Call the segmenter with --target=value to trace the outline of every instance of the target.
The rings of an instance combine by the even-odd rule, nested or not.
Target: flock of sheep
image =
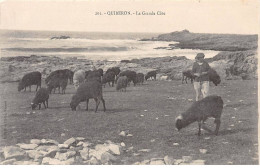
[[[125,92],[127,87],[132,81],[135,87],[136,84],[143,84],[144,80],[151,78],[156,79],[156,71],[150,71],[145,75],[142,73],[136,73],[135,71],[127,70],[121,72],[119,67],[113,67],[109,68],[104,74],[103,69],[101,69],[90,71],[79,70],[75,72],[75,73],[68,69],[57,70],[52,72],[45,80],[47,88],[41,88],[41,73],[37,71],[29,73],[23,76],[18,86],[18,91],[25,90],[25,92],[27,87],[29,87],[31,92],[31,85],[36,85],[36,94],[31,104],[32,109],[35,109],[38,105],[41,109],[41,103],[48,109],[48,104],[49,94],[53,93],[58,88],[60,94],[60,87],[61,89],[61,94],[65,94],[65,91],[68,84],[68,81],[73,84],[76,90],[76,94],[72,96],[70,106],[73,112],[75,111],[80,102],[86,101],[87,105],[85,110],[88,110],[88,105],[89,99],[94,99],[96,103],[95,113],[96,112],[101,101],[103,105],[104,113],[106,110],[105,101],[103,98],[103,93],[102,89],[107,83],[113,87],[116,83],[116,90],[119,91],[124,90]],[[209,117],[215,117],[216,128],[215,133],[217,136],[220,125],[220,119],[223,107],[223,101],[221,97],[213,95],[205,98],[199,101],[193,103],[191,107],[185,112],[176,118],[176,127],[179,131],[182,127],[183,128],[196,121],[198,122],[199,126],[199,130],[198,135],[202,134],[201,133],[201,124],[204,124],[205,120]],[[212,68],[210,74],[209,72],[210,79],[216,86],[221,82],[219,75]],[[192,83],[193,77],[191,71],[184,71],[183,76],[182,83],[185,79],[187,84],[187,78],[190,78]],[[38,91],[38,86],[40,88]]]

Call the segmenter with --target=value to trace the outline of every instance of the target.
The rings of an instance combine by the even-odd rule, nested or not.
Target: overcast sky
[[[192,32],[211,33],[224,33],[247,34],[257,34],[259,27],[259,4],[258,0],[220,0],[216,1],[208,0],[190,0],[164,1],[160,0],[154,1],[116,1],[108,1],[104,2],[98,1],[48,1],[6,1],[0,0],[0,29],[44,30],[87,31],[116,32],[171,32],[186,29]],[[96,16],[94,12],[100,12],[104,13],[108,11],[129,11],[132,13],[136,11],[140,12],[145,11],[149,12],[153,11],[155,12],[160,11],[165,12],[165,15],[145,16],[128,15],[120,16],[107,16],[109,15]]]

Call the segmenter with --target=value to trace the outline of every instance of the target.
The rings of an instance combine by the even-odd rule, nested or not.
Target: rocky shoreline
[[[40,56],[32,55],[30,56],[2,57],[0,61],[0,82],[17,82],[22,78],[24,74],[34,71],[38,71],[42,73],[42,77],[45,78],[53,71],[59,69],[69,69],[73,71],[80,69],[91,70],[95,67],[96,68],[101,68],[105,71],[109,68],[115,66],[119,66],[121,70],[132,70],[146,74],[149,71],[154,70],[158,70],[158,79],[166,80],[180,80],[182,76],[182,71],[187,69],[191,69],[193,62],[193,60],[188,59],[184,56],[181,57],[173,56],[153,58],[134,59],[130,60],[114,61],[101,60],[95,61],[73,57],[66,58],[54,57]],[[224,79],[232,80],[233,79],[257,79],[257,52],[253,50],[248,51],[230,52],[221,52],[213,58],[207,59],[211,67],[215,69],[221,77],[222,81]]]

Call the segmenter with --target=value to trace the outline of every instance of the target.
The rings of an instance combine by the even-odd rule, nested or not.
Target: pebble
[[[150,140],[150,142],[155,142],[155,139],[151,139],[153,140]]]
[[[173,143],[174,146],[178,146],[180,144],[178,143]]]
[[[158,120],[158,118],[155,119]]]
[[[147,110],[143,110],[146,112],[147,112]]]
[[[192,157],[190,156],[182,156],[182,160],[185,162],[191,162],[192,161]]]
[[[228,144],[230,142],[221,142],[224,144]]]
[[[124,142],[122,142],[119,144],[123,147],[125,147],[126,146]]]
[[[122,131],[118,134],[121,136],[126,136],[126,135],[125,131]]]
[[[61,136],[65,136],[65,133],[62,133]]]
[[[227,130],[233,130],[231,128],[227,128]]]
[[[141,152],[150,152],[152,150],[150,149],[141,149],[137,151]]]
[[[234,124],[231,124],[233,125],[229,125],[232,127],[234,127]]]
[[[237,118],[233,116],[232,119],[233,119]]]
[[[140,115],[142,117],[145,115]]]
[[[130,137],[134,136],[131,134],[126,135],[129,137]]]
[[[206,137],[203,139],[207,140],[212,139],[210,137]]]
[[[200,153],[205,154],[207,153],[207,150],[205,149],[199,149]]]

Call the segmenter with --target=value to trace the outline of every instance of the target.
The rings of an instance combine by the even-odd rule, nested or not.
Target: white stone
[[[159,160],[154,160],[156,161],[152,161],[151,160],[150,165],[165,165],[164,162],[165,161]]]
[[[95,157],[91,157],[91,159],[87,161],[85,161],[82,163],[89,165],[98,165],[99,163],[99,162]]]
[[[18,146],[22,149],[27,150],[32,150],[34,149],[39,145],[35,144],[15,144]]]
[[[62,133],[61,136],[65,136],[65,133]]]
[[[77,143],[76,147],[77,146],[83,146],[84,142],[80,141],[81,142]]]
[[[123,147],[125,147],[126,146],[124,142],[122,142],[119,144]]]
[[[61,149],[68,149],[70,147],[66,144],[58,144],[58,147]]]
[[[89,149],[87,148],[82,148],[84,149],[79,151],[80,155],[83,160],[88,160],[89,158]]]
[[[121,131],[119,135],[122,136],[126,136],[126,135],[125,131]]]
[[[40,163],[39,162],[31,161],[19,161],[12,163],[15,165],[39,165]]]
[[[0,163],[0,165],[10,165],[14,163],[15,161],[16,163],[16,159],[13,158],[13,159],[6,160]]]
[[[16,158],[17,159],[24,158],[26,153],[24,152],[26,151],[24,151],[18,147],[10,146],[5,147],[3,150],[5,160],[6,159]]]
[[[137,151],[141,152],[150,152],[152,150],[150,149],[141,149]]]
[[[203,160],[194,160],[189,164],[194,165],[205,165],[205,162],[207,161]]]
[[[178,165],[184,162],[182,159],[176,159],[178,160],[174,160],[174,165]]]
[[[150,162],[150,160],[145,160],[141,162],[140,161],[139,165],[148,165]]]
[[[199,149],[200,153],[205,154],[207,153],[207,149]]]
[[[76,155],[76,151],[70,151],[63,153],[57,152],[55,156],[55,158],[60,160],[63,161],[67,160],[72,157]]]
[[[170,158],[168,155],[164,157],[164,161],[166,165],[173,165],[174,164],[174,160],[171,156]]]
[[[86,139],[82,137],[76,137],[76,140],[79,141],[84,141]]]
[[[69,146],[73,145],[76,141],[76,139],[72,137],[72,138],[69,139],[64,142],[64,144],[67,144]]]
[[[178,146],[180,144],[178,143],[173,143],[174,146]]]
[[[104,164],[109,162],[110,161],[115,161],[116,159],[116,157],[111,154],[107,152],[103,152],[105,153],[102,153],[101,158],[101,163]]]
[[[118,145],[113,144],[109,144],[108,146],[109,150],[113,153],[111,154],[120,155],[120,146]]]
[[[26,152],[30,158],[31,158],[35,160],[37,160],[44,157],[44,156],[41,152],[34,150],[28,150],[30,151],[26,151]]]
[[[30,142],[31,144],[35,144],[39,145],[41,142],[41,140],[37,139],[31,139]]]
[[[192,161],[192,157],[190,156],[182,156],[182,160],[187,163],[191,162]]]
[[[132,134],[128,134],[127,137],[132,137],[133,135]]]

